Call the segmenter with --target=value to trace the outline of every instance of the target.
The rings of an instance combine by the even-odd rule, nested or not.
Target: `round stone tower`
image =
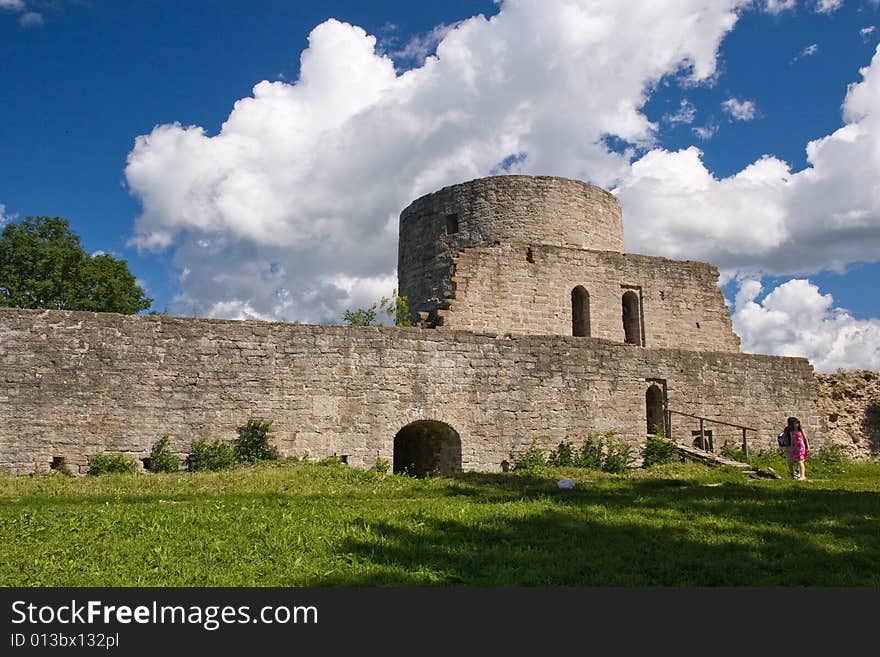
[[[617,199],[605,190],[580,181],[556,177],[511,175],[483,178],[447,187],[415,200],[400,215],[398,262],[399,294],[407,298],[415,319],[419,312],[432,312],[444,308],[454,292],[452,288],[453,258],[464,249],[475,246],[508,243],[555,246],[600,251],[624,252],[622,213]]]

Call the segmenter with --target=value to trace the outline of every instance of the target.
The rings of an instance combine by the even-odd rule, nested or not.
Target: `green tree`
[[[376,316],[376,304],[373,304],[371,307],[358,309],[354,311],[346,310],[344,314],[344,321],[348,323],[351,326],[371,326],[375,320]]]
[[[379,303],[379,307],[386,312],[389,318],[393,320],[395,326],[402,327],[406,327],[411,326],[411,316],[408,304],[407,298],[399,296],[395,288],[390,298],[383,296]]]
[[[91,256],[83,250],[78,236],[70,229],[69,222],[62,217],[32,217],[7,225],[0,236],[0,307],[38,308],[134,314],[150,307],[152,301],[137,284],[126,263],[107,254]]]
[[[377,310],[381,310],[393,321],[395,326],[411,326],[410,313],[406,297],[398,296],[396,288],[390,297],[383,297],[377,302],[368,307],[355,310],[346,310],[344,314],[344,321],[351,326],[373,326],[377,316]]]

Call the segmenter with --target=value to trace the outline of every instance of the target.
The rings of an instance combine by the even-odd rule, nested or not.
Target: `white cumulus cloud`
[[[236,102],[224,124],[213,134],[202,127],[167,123],[136,139],[125,171],[128,187],[143,205],[132,242],[145,249],[172,249],[182,289],[169,310],[185,315],[339,322],[345,309],[369,305],[394,286],[399,212],[423,193],[499,170],[580,178],[614,190],[623,205],[628,251],[718,263],[725,276],[800,275],[878,258],[880,242],[880,53],[861,72],[863,80],[851,85],[844,101],[841,128],[806,145],[808,168],[794,173],[787,163],[769,153],[730,177],[718,179],[705,167],[698,147],[669,151],[656,147],[656,129],[641,110],[659,81],[672,74],[693,82],[713,80],[719,44],[751,1],[689,0],[621,2],[615,0],[506,0],[495,17],[473,17],[447,30],[421,66],[402,72],[377,47],[376,38],[355,26],[330,19],[312,30],[295,83],[261,81],[250,96]],[[641,157],[608,149],[608,137],[641,148]],[[709,139],[718,127],[712,124],[695,129]],[[827,321],[820,326],[841,329],[849,324]],[[818,318],[835,312],[812,307]]]
[[[419,66],[423,64],[426,58],[436,50],[437,45],[441,42],[448,32],[456,27],[456,24],[447,24],[443,23],[434,27],[427,33],[413,36],[409,41],[400,48],[392,51],[388,53],[390,57],[396,61],[401,61]]]
[[[880,253],[880,133],[880,49],[869,66],[860,70],[864,80],[850,85],[843,106],[843,126],[831,134],[814,140],[806,146],[808,168],[794,173],[786,162],[768,154],[734,175],[721,179],[715,178],[703,164],[701,151],[694,147],[672,152],[655,148],[633,163],[630,173],[615,190],[623,206],[628,249],[680,258],[700,258],[734,271],[783,275],[807,274],[825,269],[842,270],[848,263],[877,260]]]
[[[741,337],[743,350],[747,352],[807,357],[818,371],[829,372],[839,369],[880,369],[880,319],[856,320],[846,309],[835,307],[831,294],[821,294],[817,286],[804,279],[793,279],[775,288],[761,301],[756,300],[762,291],[760,282],[749,279],[742,281],[734,303],[732,316],[734,329]]]
[[[493,18],[473,17],[448,30],[422,66],[399,74],[390,58],[376,51],[376,39],[357,27],[331,19],[312,30],[296,83],[260,82],[251,96],[237,102],[217,135],[197,126],[162,125],[138,139],[125,167],[128,186],[144,206],[132,242],[144,248],[173,248],[177,267],[188,272],[172,311],[223,316],[249,315],[308,321],[339,320],[345,307],[368,303],[379,286],[394,286],[398,214],[411,200],[444,185],[482,176],[507,160],[511,171],[570,176],[609,186],[627,174],[630,154],[608,150],[606,136],[645,146],[653,144],[656,127],[640,111],[654,85],[667,74],[703,81],[715,74],[717,49],[723,36],[735,25],[738,9],[751,3],[738,0],[687,0],[622,3],[612,0],[508,0]]]
[[[815,11],[819,13],[832,13],[843,7],[843,0],[816,0]]]
[[[686,99],[681,99],[679,107],[674,113],[668,113],[663,116],[663,120],[671,125],[684,124],[689,124],[693,123],[697,113],[696,107]]]
[[[719,131],[719,126],[715,123],[709,123],[703,126],[697,126],[692,129],[693,133],[701,140],[706,141],[712,138]]]
[[[0,0],[0,10],[14,11],[16,12],[25,10],[25,3],[21,0]]]
[[[730,98],[722,102],[722,110],[726,113],[734,120],[741,121],[748,121],[754,119],[756,114],[756,107],[754,101],[748,100],[739,100],[735,98]]]
[[[797,0],[765,0],[764,7],[766,11],[772,14],[778,14],[786,10],[790,10],[795,8],[797,4]]]

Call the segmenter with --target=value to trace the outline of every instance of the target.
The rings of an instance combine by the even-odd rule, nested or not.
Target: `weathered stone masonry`
[[[418,328],[359,328],[67,312],[0,309],[0,468],[19,473],[45,471],[60,457],[82,474],[92,453],[123,452],[145,459],[158,436],[171,433],[173,448],[184,456],[195,438],[230,439],[250,416],[274,421],[276,444],[284,455],[344,456],[352,466],[371,467],[379,456],[392,462],[396,471],[451,473],[459,469],[500,470],[512,451],[537,440],[549,449],[562,440],[580,441],[591,431],[612,430],[635,446],[642,444],[666,408],[758,429],[749,438],[753,448],[772,447],[786,415],[799,415],[814,444],[825,438],[811,365],[804,359],[741,354],[717,281],[718,271],[709,264],[624,254],[621,210],[613,195],[582,182],[550,177],[499,176],[448,187],[413,202],[400,216],[399,289],[409,300]],[[716,446],[743,438],[739,430],[710,424]],[[675,417],[675,435],[688,439],[698,421]]]
[[[647,379],[666,378],[670,406],[759,428],[758,444],[770,447],[783,415],[797,413],[814,436],[819,429],[811,367],[804,359],[644,348],[593,338],[533,336],[504,337],[414,328],[355,328],[52,311],[0,310],[0,468],[19,473],[47,470],[55,456],[84,472],[90,453],[123,451],[143,459],[158,436],[170,431],[174,449],[183,454],[197,437],[233,439],[236,427],[251,416],[274,420],[276,443],[284,455],[347,455],[352,466],[371,467],[378,455],[392,461],[396,432],[416,420],[436,420],[449,425],[460,435],[462,469],[499,470],[511,450],[536,438],[549,448],[561,439],[580,440],[590,431],[613,429],[634,444],[644,442]]]

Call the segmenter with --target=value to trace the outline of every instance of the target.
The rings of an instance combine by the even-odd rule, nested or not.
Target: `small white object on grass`
[[[562,489],[572,489],[575,485],[575,481],[570,479],[562,479],[557,482],[558,487]]]

